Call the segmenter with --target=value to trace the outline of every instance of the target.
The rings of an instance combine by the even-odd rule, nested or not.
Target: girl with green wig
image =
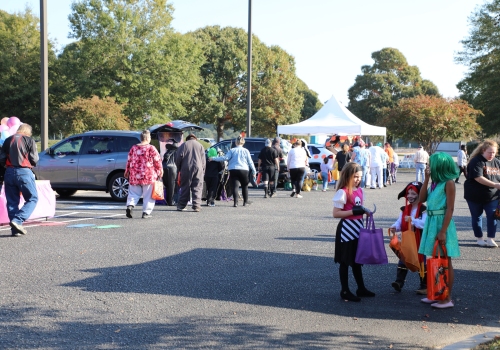
[[[422,299],[422,302],[430,304],[435,308],[450,308],[454,306],[451,295],[454,279],[454,273],[452,265],[451,258],[460,256],[457,233],[453,217],[454,206],[456,191],[454,182],[458,175],[459,171],[452,157],[446,153],[438,152],[430,156],[429,163],[425,170],[424,182],[419,195],[420,202],[427,202],[427,218],[423,231],[419,251],[419,253],[432,257],[436,240],[440,246],[446,248],[448,259],[448,292],[444,300],[436,301],[429,297]],[[433,180],[429,187],[429,179]]]

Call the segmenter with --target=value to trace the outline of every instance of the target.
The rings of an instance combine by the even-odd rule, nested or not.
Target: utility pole
[[[249,137],[251,136],[251,101],[252,69],[252,25],[251,27],[252,22],[251,18],[252,10],[252,0],[249,0],[248,21],[248,47],[247,70],[248,75],[247,78],[247,111],[246,136]]]
[[[47,11],[47,0],[40,0],[40,50],[41,70],[40,74],[41,80],[41,151],[42,151],[48,148],[48,56]]]

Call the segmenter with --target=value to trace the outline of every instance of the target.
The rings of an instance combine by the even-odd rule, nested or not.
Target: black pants
[[[207,192],[207,202],[209,203],[215,200],[217,193],[217,189],[219,182],[219,177],[205,177],[206,186]]]
[[[232,185],[234,202],[236,205],[238,202],[238,189],[241,185],[242,194],[244,203],[248,202],[248,192],[249,174],[249,170],[239,170],[235,169],[233,170],[229,170],[230,176],[230,180]]]
[[[467,167],[465,166],[459,166],[459,174],[456,180],[456,182],[458,182],[461,174],[462,174],[462,172],[467,179]]]
[[[167,205],[171,206],[175,204],[173,204],[173,199],[175,190],[177,175],[177,168],[175,164],[171,164],[164,167],[163,182],[164,185],[166,189],[166,197],[165,199],[167,203]]]
[[[269,166],[265,167],[262,167],[262,181],[268,181],[269,183],[273,183],[275,180],[275,166]]]
[[[349,265],[341,261],[339,269],[339,275],[341,284],[342,292],[349,291],[348,278],[348,271]],[[362,272],[362,265],[354,263],[351,267],[357,286],[358,284],[358,289],[365,289]]]
[[[291,182],[296,194],[300,194],[301,189],[304,175],[305,173],[305,168],[293,168],[295,169],[290,169],[290,172]]]

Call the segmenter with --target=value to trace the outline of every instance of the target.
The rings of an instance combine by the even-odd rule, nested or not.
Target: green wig
[[[216,157],[217,157],[217,153],[216,149],[212,147],[212,149],[211,147],[208,151],[208,154],[207,154],[209,158]]]
[[[446,153],[438,152],[431,155],[429,160],[430,164],[431,178],[433,182],[437,183],[441,182],[445,182],[449,180],[455,180],[459,175],[459,170],[452,157]]]

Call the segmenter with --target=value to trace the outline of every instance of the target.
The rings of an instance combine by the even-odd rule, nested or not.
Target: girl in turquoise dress
[[[452,265],[451,258],[460,256],[457,234],[455,224],[452,217],[453,215],[456,190],[454,182],[458,175],[458,169],[452,157],[445,153],[439,152],[432,155],[426,168],[424,182],[419,195],[420,202],[427,202],[427,219],[423,231],[419,251],[419,253],[428,256],[432,256],[436,239],[441,247],[443,244],[446,248],[449,266],[449,277],[448,281],[449,287],[449,292],[447,298],[438,302],[426,298],[422,299],[422,302],[431,304],[432,307],[439,308],[449,308],[454,306],[451,296],[452,288],[454,280],[454,273]],[[429,178],[433,180],[429,189]]]

